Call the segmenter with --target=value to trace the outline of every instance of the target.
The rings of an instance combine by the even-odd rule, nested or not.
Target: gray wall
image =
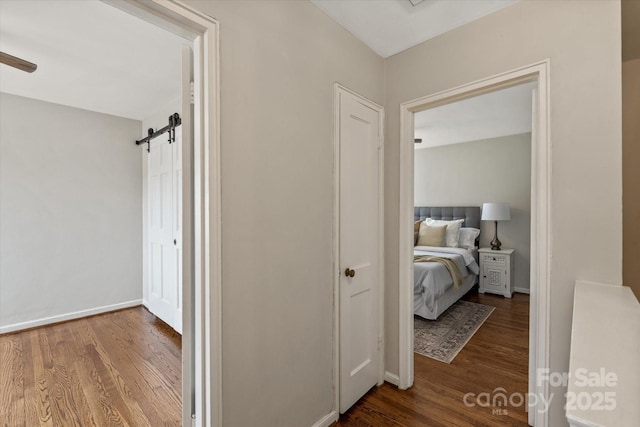
[[[399,144],[400,127],[398,110],[401,103],[550,58],[550,132],[551,138],[550,227],[550,370],[565,373],[568,367],[573,296],[575,280],[580,279],[619,285],[622,281],[621,89],[621,38],[619,1],[522,1],[389,58],[385,62],[386,117],[385,150],[385,242],[387,256],[385,266],[386,283],[385,298],[387,370],[398,373],[398,232]],[[550,409],[550,426],[567,425],[563,410],[565,389],[551,387],[555,396]]]
[[[142,285],[141,211],[142,179],[139,151],[133,143],[140,134],[140,122],[1,93],[0,101],[0,327],[141,299]]]
[[[503,247],[515,249],[515,287],[524,290],[529,290],[530,236],[530,221],[531,133],[415,150],[414,194],[415,206],[481,206],[485,202],[509,202],[512,217],[511,221],[499,223],[498,235]],[[481,221],[480,247],[489,247],[494,234],[495,227],[493,221]]]
[[[332,224],[333,206],[333,83],[338,82],[378,103],[384,102],[383,60],[308,1],[190,1],[189,4],[219,20],[221,30],[221,111],[222,258],[223,422],[225,426],[310,426],[331,412],[333,404],[332,332],[333,324]]]

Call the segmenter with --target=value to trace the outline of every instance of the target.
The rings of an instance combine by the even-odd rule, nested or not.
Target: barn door
[[[176,130],[176,143],[171,144],[162,136],[154,138],[148,157],[149,252],[149,292],[148,296],[149,310],[158,317],[175,329],[181,328],[181,315],[177,315],[177,308],[179,304],[181,291],[179,287],[181,270],[180,243],[181,204],[176,187],[181,185],[181,176],[180,147],[177,143],[182,138],[178,138],[180,131],[178,126]]]
[[[178,296],[176,261],[176,253],[174,239],[174,208],[173,159],[174,155],[173,144],[169,144],[166,138],[159,137],[153,140],[151,151],[148,155],[149,193],[149,310],[173,328],[174,322],[174,309]]]

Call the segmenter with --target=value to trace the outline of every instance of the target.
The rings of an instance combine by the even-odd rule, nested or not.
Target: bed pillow
[[[476,247],[476,243],[475,242],[480,233],[480,230],[476,228],[466,227],[461,227],[460,230],[458,242],[458,247],[468,249],[472,249]]]
[[[419,221],[414,221],[414,246],[418,245],[417,244],[419,234],[420,226],[423,222],[422,220],[417,220]]]
[[[431,218],[427,218],[425,221],[426,225],[435,226],[446,225],[445,247],[458,247],[458,242],[460,229],[464,220],[464,219],[453,220],[449,221],[445,220],[435,220]]]
[[[430,226],[423,222],[420,227],[417,244],[419,246],[433,246],[440,247],[444,246],[447,225],[440,225]]]

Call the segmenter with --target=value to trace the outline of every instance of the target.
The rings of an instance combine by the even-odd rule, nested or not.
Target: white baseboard
[[[73,312],[24,322],[4,326],[0,326],[0,334],[18,331],[65,321],[76,319],[89,316],[108,312],[141,305],[142,300],[133,300],[115,304],[99,307]]]
[[[398,387],[400,383],[399,376],[395,374],[393,374],[387,371],[385,371],[384,378],[385,381],[394,385]]]
[[[338,420],[338,414],[336,411],[332,411],[312,425],[312,427],[327,427],[331,425],[334,422]]]
[[[522,293],[526,294],[530,294],[530,289],[528,288],[524,288],[514,287],[514,292]]]

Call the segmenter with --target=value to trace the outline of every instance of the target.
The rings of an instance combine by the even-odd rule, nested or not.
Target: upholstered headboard
[[[463,224],[464,227],[471,227],[480,229],[480,207],[414,207],[414,221],[422,220],[429,218],[444,220],[464,219],[465,220]]]

